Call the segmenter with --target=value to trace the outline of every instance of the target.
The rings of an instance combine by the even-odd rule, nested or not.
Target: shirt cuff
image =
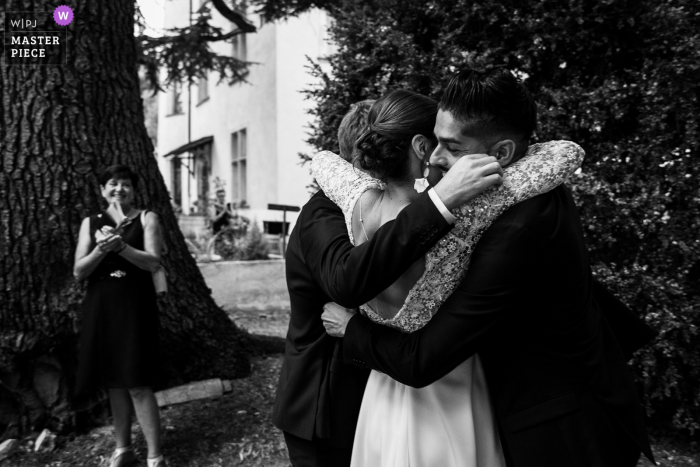
[[[434,204],[449,224],[454,224],[457,218],[452,214],[450,212],[439,197],[435,192],[433,188],[428,189],[428,194]]]

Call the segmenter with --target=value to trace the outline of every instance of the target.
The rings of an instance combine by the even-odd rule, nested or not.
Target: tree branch
[[[223,0],[212,0],[212,3],[217,10],[226,18],[233,22],[242,32],[249,33],[256,32],[257,28],[245,18],[242,14],[232,10],[226,4]]]
[[[238,35],[246,33],[240,29],[237,29],[223,35],[212,36],[214,35],[201,35],[200,38],[206,41],[211,42],[227,40]]]
[[[246,34],[246,30],[234,26],[235,30],[225,33],[222,29],[211,24],[210,8],[204,7],[198,12],[196,20],[191,26],[167,29],[167,36],[153,37],[141,33],[137,38],[140,51],[139,62],[145,69],[145,76],[152,90],[162,90],[160,79],[160,70],[165,69],[167,74],[162,84],[167,85],[173,82],[192,82],[212,71],[218,73],[220,80],[226,80],[231,84],[245,80],[248,63],[227,55],[219,55],[210,48],[209,43],[230,40],[238,35]]]

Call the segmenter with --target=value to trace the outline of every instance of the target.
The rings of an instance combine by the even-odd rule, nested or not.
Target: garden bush
[[[240,257],[237,259],[246,260],[261,260],[268,259],[268,255],[270,252],[270,247],[267,241],[264,237],[257,223],[253,223],[252,226],[247,233],[238,246]]]
[[[376,0],[371,2],[357,1],[322,2],[335,20],[330,32],[338,50],[329,57],[330,75],[314,62],[309,67],[321,84],[306,91],[316,105],[311,111],[316,118],[308,141],[317,149],[338,150],[336,135],[339,122],[352,103],[379,96],[395,88],[406,88],[437,98],[454,71],[469,64],[482,67],[505,66],[524,79],[540,104],[540,121],[535,140],[570,139],[583,146],[587,155],[582,170],[570,183],[580,210],[594,273],[660,333],[656,341],[636,354],[633,364],[649,415],[659,425],[691,434],[700,428],[700,219],[699,166],[697,160],[700,150],[700,2],[679,0],[540,0],[536,1],[450,0]]]

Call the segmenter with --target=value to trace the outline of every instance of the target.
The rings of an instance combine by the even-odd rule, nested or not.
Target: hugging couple
[[[644,414],[626,360],[655,333],[592,277],[576,206],[563,182],[580,167],[584,150],[567,140],[528,145],[537,123],[537,106],[524,84],[505,69],[482,71],[466,69],[453,76],[439,102],[409,91],[392,91],[376,101],[357,104],[345,117],[339,129],[340,157],[325,151],[313,158],[312,171],[322,189],[306,203],[290,236],[285,266],[292,309],[284,358],[273,411],[273,423],[283,431],[293,466],[584,467],[635,467],[641,453],[653,459],[644,424]]]

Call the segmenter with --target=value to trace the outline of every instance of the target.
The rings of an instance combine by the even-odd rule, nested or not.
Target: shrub
[[[700,427],[700,239],[700,191],[698,186],[700,141],[700,2],[685,0],[574,0],[498,1],[490,0],[376,0],[371,3],[347,0],[326,4],[335,21],[330,33],[339,48],[329,59],[333,76],[325,74],[316,63],[310,68],[321,84],[306,92],[316,103],[309,142],[318,149],[338,150],[336,133],[339,122],[352,103],[403,87],[437,98],[454,70],[468,64],[505,66],[522,77],[540,104],[539,140],[568,139],[578,142],[588,153],[581,175],[572,181],[596,275],[661,333],[655,344],[639,352],[633,361],[649,412],[655,420],[692,433]]]
[[[240,260],[259,260],[268,259],[268,255],[270,251],[269,245],[262,233],[257,223],[253,223],[251,227],[239,246],[240,256]]]

